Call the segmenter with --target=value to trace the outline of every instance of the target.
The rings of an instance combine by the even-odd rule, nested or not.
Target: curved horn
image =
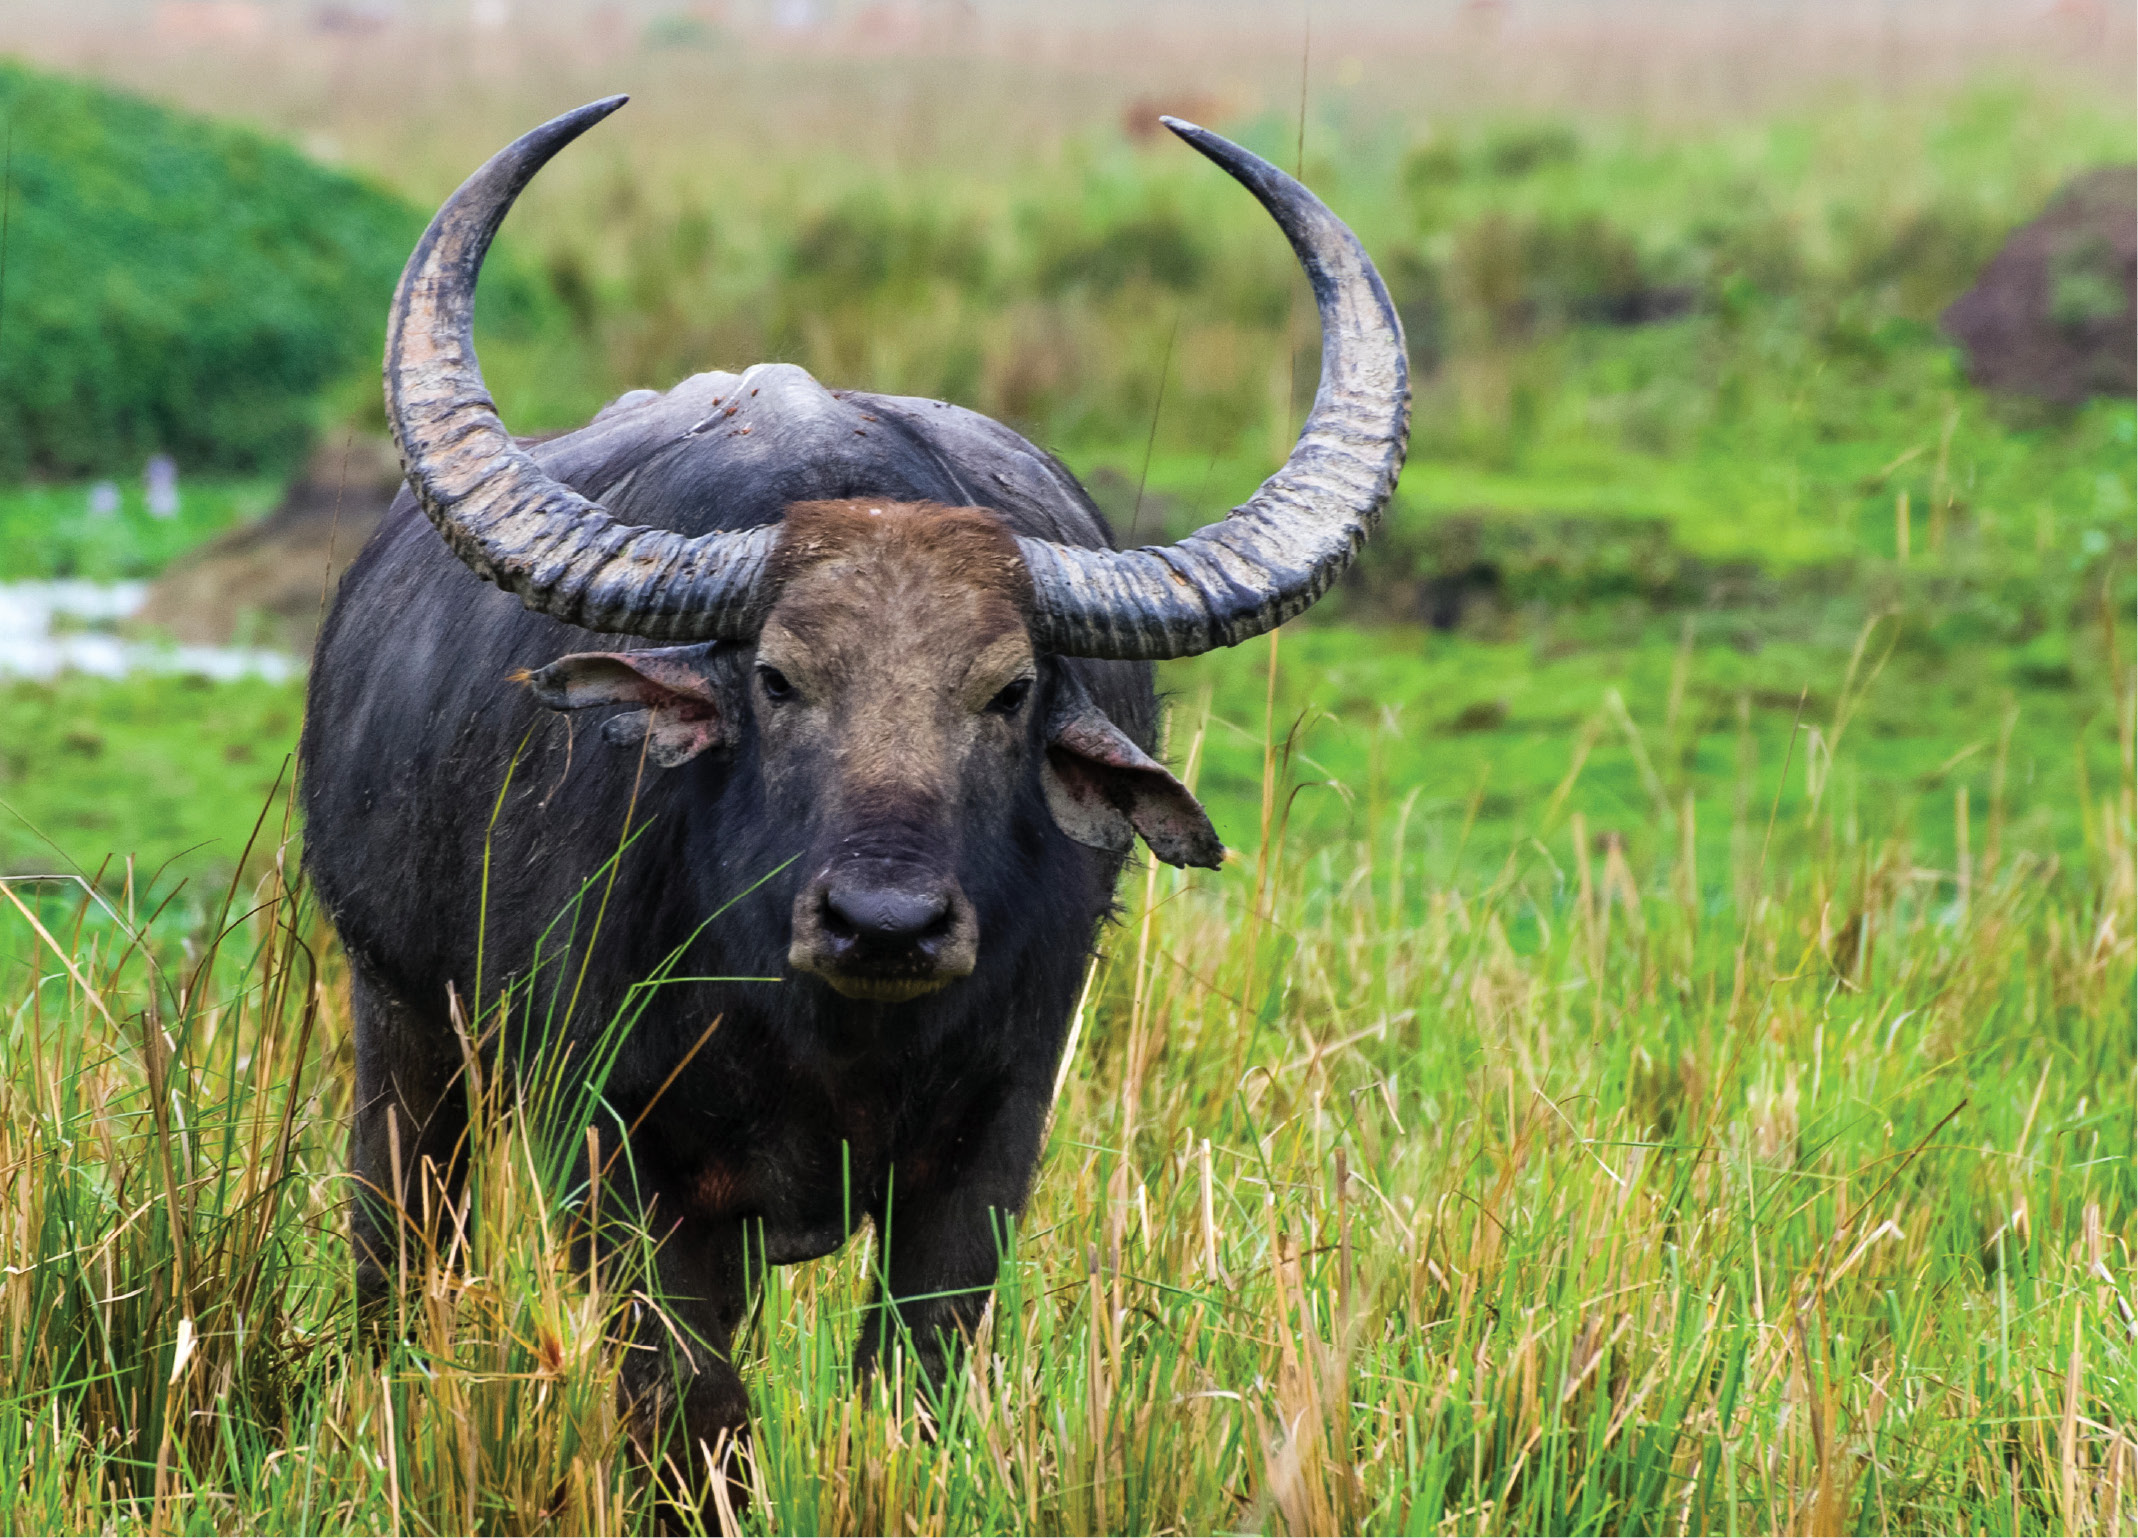
[[[628,100],[619,94],[554,118],[498,153],[459,188],[435,216],[404,269],[389,321],[384,372],[387,413],[413,494],[453,551],[479,575],[518,595],[529,608],[586,629],[674,640],[745,639],[755,633],[762,573],[777,534],[774,527],[696,537],[620,524],[599,506],[548,475],[506,432],[482,379],[471,334],[474,296],[483,259],[509,208],[533,176],[562,148]]]
[[[1035,591],[1034,640],[1041,648],[1061,654],[1120,659],[1164,659],[1232,645],[1268,631],[1309,607],[1348,565],[1380,517],[1402,467],[1410,419],[1407,362],[1400,322],[1383,283],[1355,236],[1313,194],[1269,163],[1201,127],[1166,116],[1166,126],[1249,188],[1287,235],[1314,288],[1323,334],[1321,377],[1313,408],[1288,462],[1224,520],[1198,530],[1175,545],[1114,552],[1019,539]]]

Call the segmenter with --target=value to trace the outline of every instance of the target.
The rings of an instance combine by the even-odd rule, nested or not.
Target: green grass
[[[218,684],[195,675],[140,673],[116,681],[70,674],[51,681],[14,681],[0,688],[0,872],[94,870],[115,853],[145,873],[167,869],[175,877],[218,882],[236,868],[261,806],[279,779],[287,779],[303,707],[302,684],[254,680]]]
[[[932,1416],[909,1380],[850,1394],[844,1366],[867,1275],[868,1246],[771,1277],[745,1349],[756,1406],[753,1527],[768,1531],[2121,1531],[2134,1516],[2128,1290],[2134,1217],[2132,766],[2127,756],[2078,803],[2083,847],[2060,859],[2011,826],[1956,859],[1931,852],[1886,805],[1775,804],[1761,769],[1738,774],[1727,855],[1692,852],[1669,806],[1630,806],[1608,839],[1561,795],[1520,809],[1516,838],[1476,833],[1497,873],[1435,877],[1396,860],[1387,806],[1353,839],[1310,843],[1258,824],[1247,856],[1214,877],[1137,869],[1095,985],[1033,1202],[973,1363]],[[0,1207],[15,1259],[0,1277],[2,1520],[13,1530],[612,1532],[647,1521],[610,1397],[631,1269],[593,1277],[566,1256],[576,1190],[494,1096],[476,1142],[478,1237],[456,1257],[419,1254],[400,1342],[377,1357],[351,1343],[340,1190],[348,1023],[340,970],[317,919],[276,864],[181,941],[156,934],[145,882],[95,905],[19,880],[0,893],[45,924],[8,989]],[[1289,801],[1280,717],[1268,718],[1266,805]],[[1863,771],[1862,734],[1836,747],[1834,777]],[[2129,693],[2104,699],[2130,741]]]
[[[1702,868],[1721,868],[1741,793],[1778,806],[1792,828],[1822,810],[1905,834],[1941,860],[1957,847],[1956,798],[1965,793],[1971,844],[2002,840],[2069,857],[2086,851],[2085,797],[2119,773],[2110,663],[2098,623],[2021,647],[1945,637],[1922,611],[1896,611],[1867,626],[1845,604],[1820,617],[1797,610],[1684,617],[1569,615],[1508,641],[1398,627],[1292,626],[1283,633],[1275,702],[1285,754],[1301,786],[1285,811],[1290,835],[1310,849],[1362,838],[1403,818],[1406,864],[1438,881],[1491,873],[1580,753],[1584,771],[1562,796],[1567,809],[1657,858],[1676,845],[1679,811],[1690,798]],[[93,869],[112,850],[132,853],[138,866],[219,882],[231,872],[264,795],[295,748],[302,684],[143,675],[118,681],[80,677],[0,686],[1,870]],[[1179,720],[1201,721],[1199,744],[1175,731],[1173,756],[1199,759],[1202,794],[1228,844],[1252,849],[1261,817],[1268,646],[1267,642],[1162,669]],[[1790,755],[1800,707],[1808,748]]]
[[[1285,631],[1274,702],[1294,772],[1306,785],[1289,807],[1288,826],[1309,848],[1359,838],[1401,816],[1420,864],[1440,879],[1473,879],[1495,867],[1580,755],[1583,771],[1562,797],[1569,809],[1659,859],[1678,841],[1677,818],[1690,802],[1703,867],[1726,864],[1738,800],[1747,793],[1797,826],[1823,812],[1905,834],[1942,860],[1955,848],[1955,796],[1967,794],[1972,840],[1979,848],[1992,826],[2042,852],[2082,850],[2084,787],[2111,783],[2121,763],[2113,716],[2104,707],[2111,671],[2099,636],[2081,636],[2080,662],[2034,666],[2032,654],[2003,646],[1935,644],[1916,615],[1892,614],[1853,634],[1762,636],[1756,616],[1634,621],[1621,628],[1565,620],[1538,637],[1499,643],[1406,629],[1297,628]],[[1265,644],[1166,670],[1178,701],[1211,705],[1202,783],[1223,835],[1251,847],[1258,823],[1264,710],[1269,698]],[[1792,757],[1787,746],[1800,718],[1807,744]]]
[[[182,477],[178,512],[167,518],[153,518],[147,510],[145,492],[139,484],[116,482],[121,504],[115,513],[99,517],[89,513],[90,483],[47,483],[0,488],[0,582],[73,578],[113,581],[153,577],[177,556],[228,529],[263,515],[276,502],[282,487],[278,477]]]
[[[2071,172],[2133,153],[2128,111],[2083,92],[1997,85],[1676,132],[1607,120],[1315,121],[1306,171],[1383,260],[1419,353],[1416,441],[1398,500],[1357,579],[1279,640],[1166,667],[1173,747],[1238,857],[1215,875],[1131,872],[1065,1083],[1041,1178],[974,1363],[929,1434],[909,1380],[853,1395],[844,1375],[869,1247],[770,1277],[745,1347],[756,1410],[754,1526],[765,1531],[2120,1532],[2138,1523],[2133,1035],[2132,405],[2026,410],[1972,391],[1933,320],[1986,252]],[[277,779],[298,727],[300,686],[73,679],[0,685],[0,802],[0,1172],[0,1524],[18,1531],[626,1531],[651,1520],[614,1416],[615,1337],[637,1277],[570,1264],[575,1192],[500,1100],[476,1136],[479,1229],[450,1265],[421,1253],[400,1343],[376,1356],[351,1345],[342,1200],[350,1041],[343,962],[301,892]],[[620,389],[782,355],[834,382],[946,395],[1016,422],[1092,478],[1123,529],[1178,532],[1242,498],[1285,450],[1312,373],[1309,326],[1280,243],[1236,190],[1179,150],[1086,136],[1006,173],[988,156],[866,165],[800,141],[784,158],[691,158],[626,116],[544,176],[505,231],[523,301],[485,329],[484,361],[516,428],[569,427]],[[190,481],[182,520],[81,525],[79,488],[0,494],[0,577],[143,575],[272,492]],[[1478,563],[1495,573],[1454,631],[1420,629],[1423,584]],[[1635,327],[1598,318],[1629,293],[1689,295],[1685,314]],[[414,173],[447,185],[495,145],[470,141]],[[1272,117],[1228,126],[1289,161],[1294,128]]]

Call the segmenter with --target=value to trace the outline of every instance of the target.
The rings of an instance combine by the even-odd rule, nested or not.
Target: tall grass
[[[1480,31],[1385,47],[1320,31],[1317,70],[1361,52],[1362,94],[1313,81],[1306,173],[1384,258],[1420,351],[1419,453],[1368,576],[1394,587],[1476,559],[1496,565],[1509,606],[1542,606],[1536,649],[1426,651],[1403,633],[1327,633],[1181,673],[1176,741],[1244,852],[1214,877],[1133,869],[1089,992],[1038,1184],[969,1365],[939,1401],[897,1372],[856,1391],[847,1368],[873,1247],[769,1275],[743,1346],[756,1409],[748,1523],[768,1531],[2126,1531],[2136,1526],[2133,741],[2127,649],[2084,640],[2097,612],[2128,607],[2131,415],[2126,403],[2036,421],[1971,394],[1931,322],[1977,258],[2075,168],[2130,154],[2127,48],[2033,86],[1913,95],[1981,68],[1987,50],[1858,49],[1825,74],[1742,41],[1701,77],[1710,133],[1658,126],[1695,60],[1651,7],[1600,58],[1585,36]],[[347,1254],[348,982],[275,802],[229,887],[206,899],[143,874],[0,880],[0,1524],[14,1531],[625,1531],[651,1521],[614,1395],[643,1267],[584,1264],[585,1166],[497,1081],[478,1092],[466,1207],[420,1199],[402,1302],[378,1335],[357,1330]],[[1225,505],[1284,451],[1312,373],[1311,334],[1282,245],[1236,190],[1182,152],[1114,135],[1122,93],[1208,87],[1236,38],[1164,52],[1102,80],[1029,58],[676,52],[580,32],[480,38],[429,20],[376,35],[185,48],[135,23],[7,19],[39,54],[252,117],[379,171],[426,205],[528,122],[623,84],[641,101],[543,176],[509,226],[502,265],[536,277],[527,309],[485,329],[485,360],[517,427],[570,426],[614,391],[778,354],[842,383],[945,394],[1025,425],[1083,468],[1150,469],[1143,536]],[[296,719],[288,690],[169,705],[167,684],[17,688],[0,767],[107,846],[122,809],[172,848],[259,780]],[[1563,661],[1569,604],[1732,602],[1731,562],[1836,599],[1758,615],[1713,669],[1690,646]],[[1895,664],[1906,707],[1855,718],[1840,661],[1867,614],[1922,600],[1925,658]],[[1299,70],[1287,21],[1281,91],[1247,82],[1220,119],[1289,164]],[[1317,815],[1333,772],[1286,702],[1328,696],[1342,664],[1352,818]],[[1984,712],[1992,644],[2055,702]],[[1828,98],[1818,80],[1874,75],[1892,90]],[[1792,624],[1812,639],[1738,659]]]
[[[1565,780],[1479,881],[1411,857],[1400,805],[1353,844],[1313,846],[1288,830],[1299,780],[1274,708],[1264,732],[1264,812],[1255,845],[1215,878],[1135,868],[1083,1011],[1042,1173],[972,1359],[939,1402],[895,1372],[855,1392],[846,1371],[872,1246],[767,1277],[743,1348],[757,1411],[748,1522],[767,1531],[2126,1531],[2138,1516],[2132,1404],[2134,770],[2083,790],[2084,844],[2069,855],[1960,833],[1948,859],[1863,815],[1756,795],[1752,765],[1725,794],[1656,803],[1641,838],[1595,834],[1567,807],[1603,720],[1569,738]],[[7,984],[0,1191],[9,1262],[0,1275],[0,1522],[17,1531],[621,1531],[650,1520],[614,1404],[619,1341],[643,1295],[630,1266],[599,1273],[572,1249],[584,1178],[497,1084],[476,1095],[471,1224],[439,1208],[404,1260],[410,1290],[382,1341],[355,1331],[343,1231],[349,1023],[342,966],[296,875],[276,860],[179,944],[133,887],[6,883],[9,922],[34,959]],[[1205,747],[1192,705],[1176,721],[1191,775]],[[1728,823],[1726,860],[1698,835],[1703,817]],[[2102,702],[2132,741],[2129,688]]]
[[[4,1161],[10,1264],[0,1298],[9,1398],[0,1425],[9,1529],[56,1532],[115,1525],[130,1530],[612,1531],[627,1506],[607,1342],[621,1299],[568,1257],[551,1150],[534,1145],[531,1120],[490,1094],[470,1149],[469,1203],[455,1214],[432,1209],[401,1305],[379,1339],[354,1327],[341,1156],[349,1096],[347,985],[329,937],[279,859],[247,903],[228,901],[184,947],[155,945],[156,916],[89,892],[65,932],[54,932],[30,881],[7,884],[13,915],[40,941],[42,970],[11,990]]]

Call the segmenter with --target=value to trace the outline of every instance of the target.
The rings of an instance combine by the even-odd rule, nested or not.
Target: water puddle
[[[286,654],[265,649],[167,644],[129,639],[116,633],[118,623],[139,611],[150,590],[146,582],[103,583],[75,580],[0,583],[0,677],[49,678],[68,671],[115,678],[137,672],[193,674],[224,682],[249,677],[279,681],[298,675],[301,662]]]

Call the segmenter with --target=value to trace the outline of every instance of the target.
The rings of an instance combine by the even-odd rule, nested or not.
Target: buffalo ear
[[[721,709],[718,684],[711,664],[718,642],[644,651],[571,654],[535,671],[515,675],[546,706],[560,711],[632,703],[646,707],[614,717],[603,724],[603,737],[614,745],[636,748],[643,743],[646,757],[660,767],[675,767],[707,750],[725,746],[732,738]]]
[[[1176,777],[1136,746],[1094,703],[1076,682],[1064,674],[1048,729],[1041,778],[1049,809],[1061,830],[1077,842],[1118,854],[1126,854],[1139,833],[1159,860],[1172,865],[1217,868],[1226,852],[1202,806]]]

